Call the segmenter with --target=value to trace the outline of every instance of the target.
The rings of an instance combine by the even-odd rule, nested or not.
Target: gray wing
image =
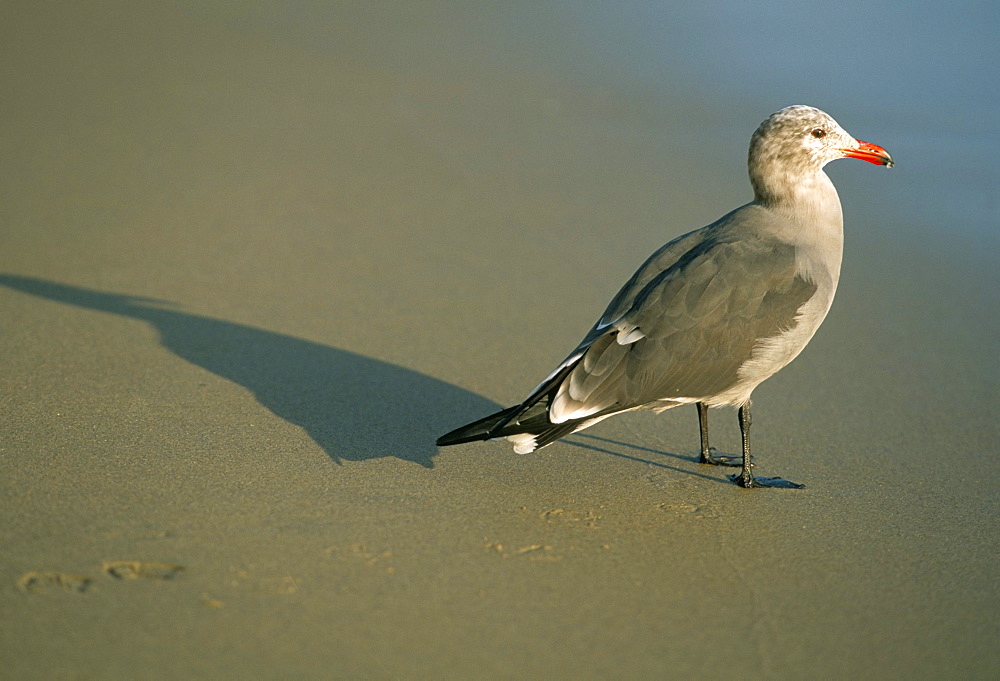
[[[651,282],[672,268],[686,255],[693,252],[704,244],[711,233],[711,228],[702,228],[683,235],[671,241],[653,253],[639,268],[615,296],[590,332],[577,349],[580,350],[605,333],[608,327],[631,309],[636,299]]]
[[[701,231],[686,235],[657,252],[626,285],[574,355],[580,358],[562,380],[548,411],[554,424],[636,407],[659,400],[675,398],[696,399],[723,392],[737,381],[737,369],[747,360],[757,342],[793,327],[798,309],[814,295],[817,286],[795,274],[795,247],[773,240],[727,238],[724,233]],[[657,259],[673,261],[656,271]]]

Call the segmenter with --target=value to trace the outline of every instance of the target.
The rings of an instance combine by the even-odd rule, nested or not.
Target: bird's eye
[[[813,137],[818,139],[826,136],[826,130],[819,128],[812,130],[811,134]]]

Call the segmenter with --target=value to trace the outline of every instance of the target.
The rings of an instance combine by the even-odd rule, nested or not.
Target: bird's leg
[[[801,488],[805,485],[798,484],[779,478],[756,478],[752,472],[752,464],[750,451],[749,432],[752,421],[750,411],[750,402],[739,408],[738,413],[742,439],[743,456],[742,473],[730,476],[731,480],[743,488],[763,487],[796,488]]]
[[[709,447],[708,434],[708,408],[706,404],[698,401],[697,405],[699,423],[701,451],[699,461],[703,464],[730,466],[739,466],[740,464],[737,457],[725,456],[715,456],[715,448]]]
[[[741,434],[743,455],[742,470],[741,474],[732,476],[733,481],[742,487],[749,488],[759,486],[752,473],[752,466],[750,450],[749,433],[750,426],[752,421],[749,409],[749,402],[739,408],[738,413]]]

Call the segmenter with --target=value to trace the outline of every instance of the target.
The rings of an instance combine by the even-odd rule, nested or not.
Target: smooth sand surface
[[[786,101],[702,111],[696,91],[662,94],[532,67],[506,25],[475,61],[433,46],[462,42],[434,13],[340,9],[320,20],[288,10],[135,9],[106,3],[12,11],[3,30],[0,213],[0,677],[12,679],[975,679],[999,675],[996,243],[942,235],[879,196],[906,183],[906,154],[831,108],[849,131],[889,147],[900,163],[892,172],[844,160],[831,167],[846,209],[848,240],[840,292],[827,322],[801,357],[755,393],[755,449],[759,472],[807,484],[804,490],[741,490],[719,470],[698,465],[695,409],[625,415],[529,456],[516,456],[504,442],[435,449],[436,435],[522,397],[570,350],[619,286],[652,249],[749,199],[742,159],[753,127]],[[723,452],[739,446],[734,412],[712,411],[713,441]]]

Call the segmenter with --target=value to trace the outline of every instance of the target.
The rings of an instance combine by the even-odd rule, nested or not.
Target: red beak
[[[884,165],[890,168],[895,164],[888,152],[880,146],[859,140],[858,139],[859,149],[841,149],[845,157],[860,159],[878,165]]]

